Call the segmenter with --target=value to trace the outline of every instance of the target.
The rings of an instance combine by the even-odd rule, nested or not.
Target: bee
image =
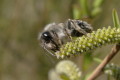
[[[87,33],[91,33],[92,32],[92,28],[91,25],[84,21],[80,20],[76,20],[68,19],[66,22],[62,23],[51,23],[45,26],[44,30],[42,31],[44,32],[39,33],[38,40],[40,41],[40,45],[52,55],[56,56],[52,53],[52,51],[55,52],[59,51],[60,47],[67,42],[72,40],[72,37],[80,37],[87,34]]]

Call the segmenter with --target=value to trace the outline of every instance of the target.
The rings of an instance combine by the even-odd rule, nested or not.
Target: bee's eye
[[[51,34],[49,32],[45,32],[43,33],[42,34],[42,38],[47,41],[47,42],[51,40],[52,38]]]
[[[43,33],[44,38],[45,37],[49,37],[49,34],[47,33]]]

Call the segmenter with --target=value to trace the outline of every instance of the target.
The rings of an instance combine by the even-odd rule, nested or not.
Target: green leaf
[[[120,23],[119,18],[117,12],[114,8],[112,14],[114,27],[119,28],[120,28],[120,24],[119,21]]]
[[[80,5],[82,10],[82,13],[83,17],[87,17],[85,16],[89,17],[90,15],[88,4],[88,0],[79,0]]]
[[[83,67],[82,65],[83,70],[87,70],[88,69],[90,64],[92,64],[93,60],[93,56],[92,56],[91,52],[87,52],[89,53],[85,54],[83,62]]]
[[[103,62],[102,61],[101,59],[94,57],[93,60],[99,63]]]
[[[76,19],[80,19],[81,17],[81,13],[79,7],[76,6],[78,5],[73,5],[73,18]]]
[[[92,17],[94,17],[98,15],[102,10],[99,6],[98,8],[93,9],[91,12]]]
[[[97,8],[101,6],[104,0],[94,0],[93,5],[94,8]]]
[[[91,12],[92,17],[94,17],[98,15],[102,10],[101,5],[103,4],[104,0],[94,0],[93,4],[93,8]]]

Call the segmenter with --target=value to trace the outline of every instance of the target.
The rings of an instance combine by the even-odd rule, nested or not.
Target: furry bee
[[[44,32],[39,33],[38,40],[39,40],[42,47],[50,53],[50,54],[55,56],[51,51],[55,52],[59,51],[60,47],[67,42],[72,40],[71,36],[72,37],[80,37],[87,34],[87,33],[91,33],[92,32],[92,28],[91,25],[84,21],[80,20],[76,20],[68,19],[66,22],[62,23],[51,23],[46,26],[45,27],[43,31]]]

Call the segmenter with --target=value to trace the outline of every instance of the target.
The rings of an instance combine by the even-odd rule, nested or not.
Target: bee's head
[[[52,39],[52,34],[51,36],[50,32],[46,31],[47,32],[43,32],[41,35],[41,39],[42,39],[47,43],[49,43]]]
[[[51,31],[44,31],[46,32],[42,32],[40,35],[39,39],[42,43],[42,47],[44,47],[44,49],[45,49],[48,50],[46,49],[51,50],[55,52],[59,50],[59,45],[54,41],[54,37],[51,35],[53,35]]]

